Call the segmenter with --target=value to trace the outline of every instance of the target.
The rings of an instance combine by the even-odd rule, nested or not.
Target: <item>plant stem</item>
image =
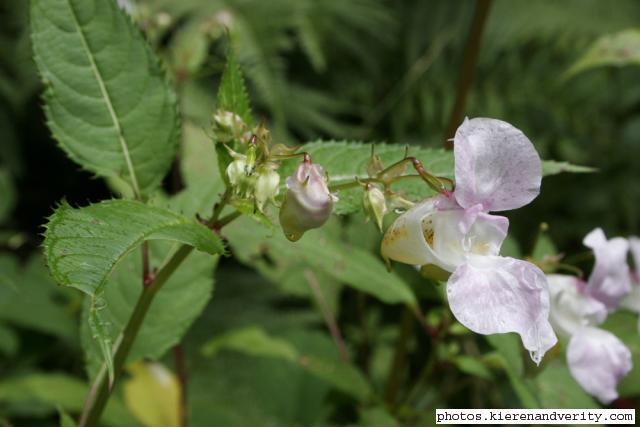
[[[445,148],[450,149],[454,146],[449,139],[454,137],[456,130],[462,121],[467,95],[471,85],[479,52],[480,44],[484,27],[491,3],[491,0],[477,0],[473,19],[468,40],[465,49],[463,62],[458,83],[458,88],[454,104],[449,121],[445,136]]]
[[[395,404],[397,393],[401,383],[402,376],[404,371],[408,342],[413,330],[414,321],[413,320],[413,310],[406,306],[403,311],[401,323],[401,331],[396,344],[392,364],[389,372],[384,395],[384,399],[388,405],[392,406]]]
[[[143,290],[136,304],[127,324],[115,343],[114,360],[114,383],[118,378],[134,341],[155,295],[178,267],[192,251],[193,247],[183,244],[178,250],[160,270],[148,287]],[[105,407],[113,386],[109,384],[106,373],[106,367],[103,366],[90,391],[79,423],[79,427],[89,427],[96,426]]]
[[[173,351],[175,369],[180,385],[180,427],[187,427],[188,412],[187,407],[187,392],[188,376],[184,354],[184,344],[181,343],[174,346]]]
[[[312,291],[329,330],[340,355],[340,359],[344,362],[349,362],[349,355],[343,338],[334,315],[329,307],[323,294],[319,283],[315,274],[309,269],[305,269],[304,275]]]

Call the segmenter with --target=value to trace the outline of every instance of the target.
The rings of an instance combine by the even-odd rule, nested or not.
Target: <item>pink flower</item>
[[[320,227],[327,221],[332,211],[334,202],[338,199],[329,192],[323,169],[320,165],[312,164],[310,160],[305,159],[299,166],[293,175],[286,179],[287,192],[279,216],[280,222],[286,237],[292,241],[297,241],[307,230]]]
[[[630,246],[626,239],[619,237],[608,240],[601,228],[597,228],[591,232],[584,238],[583,243],[594,251],[595,257],[595,265],[586,286],[587,292],[596,299],[602,302],[610,312],[616,309],[622,300],[631,290],[630,276],[627,261],[627,254]]]
[[[541,180],[541,161],[531,142],[522,132],[506,122],[484,118],[475,118],[464,122],[457,130],[454,140],[455,171],[456,187],[454,193],[425,200],[398,218],[386,232],[381,249],[382,257],[400,262],[419,265],[431,264],[452,273],[447,283],[447,295],[452,312],[461,323],[475,332],[485,334],[517,332],[536,363],[540,362],[545,352],[556,343],[557,339],[549,322],[549,297],[546,279],[541,269],[530,263],[498,255],[508,229],[508,219],[488,212],[515,209],[530,203],[539,193]]]
[[[549,275],[548,279],[551,296],[551,322],[558,332],[570,338],[567,350],[567,364],[572,375],[585,391],[594,396],[606,405],[618,397],[616,389],[618,383],[632,368],[631,355],[629,349],[612,333],[596,327],[606,319],[608,313],[607,306],[590,295],[584,283],[576,277],[563,275]]]

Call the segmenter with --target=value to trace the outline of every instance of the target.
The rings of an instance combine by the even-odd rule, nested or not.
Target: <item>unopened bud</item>
[[[373,218],[381,232],[383,228],[383,220],[387,210],[384,193],[377,187],[372,185],[368,185],[364,193],[363,202],[365,212],[368,218]]]
[[[272,168],[268,166],[258,168],[254,191],[255,199],[259,210],[262,211],[265,204],[269,200],[273,202],[279,191],[280,175]]]
[[[247,166],[246,158],[243,156],[237,158],[229,164],[226,170],[226,174],[229,179],[230,184],[235,187],[239,186],[246,180],[247,174],[246,172]]]
[[[286,179],[287,192],[280,211],[279,219],[286,237],[292,241],[297,241],[307,230],[320,227],[327,221],[331,213],[336,197],[330,194],[322,167],[305,160],[300,165],[294,174]]]
[[[239,115],[228,111],[218,110],[213,116],[212,130],[215,136],[215,139],[219,142],[226,143],[235,139],[241,141],[246,132],[247,126]]]

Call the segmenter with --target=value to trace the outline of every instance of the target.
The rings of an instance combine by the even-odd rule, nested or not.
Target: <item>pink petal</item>
[[[447,285],[448,300],[453,314],[461,323],[476,333],[489,334],[515,332],[519,334],[525,348],[529,351],[534,362],[539,363],[546,351],[555,345],[557,339],[549,321],[549,294],[546,279],[543,272],[533,264],[516,259],[496,256],[471,256],[468,263],[459,267],[450,278]]]
[[[619,396],[616,389],[618,383],[632,368],[631,354],[628,348],[614,335],[606,330],[590,327],[584,327],[571,337],[567,351],[567,362],[572,375],[585,391],[594,396],[604,404],[609,404]]]
[[[584,238],[583,243],[595,252],[595,264],[587,284],[587,291],[595,298],[604,303],[609,311],[616,309],[622,300],[631,290],[630,273],[627,261],[627,253],[630,245],[627,240],[619,237],[608,240],[601,228],[597,228],[591,232]]]
[[[555,330],[567,336],[571,335],[584,326],[595,326],[601,324],[606,318],[608,313],[604,304],[592,297],[584,291],[584,284],[577,278],[573,276],[552,274],[547,276],[551,303],[551,307],[550,320]]]
[[[459,204],[465,209],[481,203],[485,211],[499,211],[515,209],[530,203],[540,193],[541,177],[541,160],[530,140],[518,129],[506,122],[494,119],[482,118],[475,118],[470,120],[466,119],[456,132],[454,140],[455,173],[456,187],[454,194]]]

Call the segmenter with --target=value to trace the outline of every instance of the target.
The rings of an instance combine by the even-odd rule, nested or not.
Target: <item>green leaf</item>
[[[213,272],[218,259],[200,251],[190,255],[172,275],[156,295],[134,342],[126,363],[133,363],[143,359],[158,360],[170,349],[179,342],[211,298],[214,285]],[[100,313],[101,318],[110,325],[108,338],[114,342],[119,332],[127,323],[141,292],[142,263],[140,255],[134,251],[122,260],[112,274],[104,290],[103,299],[105,307]],[[85,363],[89,377],[93,379],[98,372],[103,361],[99,345],[92,337],[92,332],[87,321],[81,323],[81,340],[85,355]],[[150,266],[160,265],[171,254],[172,246],[166,242],[149,242]],[[83,308],[82,318],[87,319],[90,314],[90,302],[88,298]]]
[[[158,186],[170,167],[176,151],[180,126],[175,95],[167,81],[158,60],[128,16],[111,0],[32,0],[31,5],[31,23],[34,54],[45,88],[45,109],[50,129],[61,146],[72,159],[88,170],[102,176],[122,176],[132,187],[136,195],[150,192]]]
[[[371,395],[372,391],[368,383],[361,373],[350,364],[330,359],[307,354],[302,354],[290,343],[285,340],[270,336],[260,328],[254,326],[231,331],[210,341],[203,346],[202,351],[205,356],[213,356],[223,349],[231,350],[254,356],[280,359],[297,364],[307,371],[331,384],[336,388],[352,396],[361,401],[368,399]]]
[[[476,358],[468,356],[461,355],[453,358],[452,362],[463,372],[481,378],[488,380],[492,380],[493,376],[490,370],[481,361]]]
[[[294,243],[287,241],[280,229],[272,234],[259,225],[242,218],[226,227],[225,234],[228,238],[236,256],[243,262],[255,267],[278,269],[289,268],[292,262],[318,274],[327,275],[354,288],[372,295],[386,303],[403,303],[412,305],[416,303],[415,297],[406,283],[395,273],[387,271],[381,259],[364,250],[350,244],[341,242],[333,238],[323,229],[309,230],[303,238]],[[264,258],[265,251],[276,266],[270,265]]]
[[[0,259],[0,320],[22,327],[58,337],[69,343],[76,343],[78,329],[76,325],[75,314],[71,308],[73,304],[73,291],[55,285],[46,269],[43,259],[39,256],[33,256],[24,266],[20,266],[16,258],[3,254]]]
[[[19,344],[18,337],[16,333],[10,328],[6,325],[0,322],[0,352],[8,356],[13,356],[17,352]]]
[[[605,66],[613,66],[640,65],[640,30],[634,29],[630,29],[608,35],[603,36],[596,40],[591,46],[567,71],[564,77],[568,78],[589,69]]]
[[[59,284],[78,288],[92,297],[92,305],[89,320],[93,333],[99,341],[106,361],[110,362],[110,350],[111,342],[108,325],[100,315],[100,310],[104,309],[105,303],[103,297],[104,287],[110,274],[118,263],[128,253],[145,240],[167,240],[190,245],[203,252],[211,254],[219,254],[224,252],[224,246],[219,237],[202,225],[168,210],[133,201],[112,200],[73,210],[65,201],[50,218],[45,233],[45,253],[49,267],[54,278]],[[108,367],[112,370],[112,364],[108,363]]]
[[[597,169],[585,166],[575,165],[571,164],[567,162],[563,162],[551,160],[547,160],[542,162],[542,168],[543,176],[549,176],[554,175],[565,172],[572,173],[590,173],[597,172]]]
[[[220,110],[229,111],[237,114],[251,129],[253,126],[253,120],[251,113],[250,105],[243,76],[232,49],[230,47],[228,55],[226,67],[222,77],[217,96],[217,108]]]
[[[220,351],[224,349],[233,350],[254,356],[281,358],[290,361],[294,361],[299,357],[296,349],[290,343],[285,340],[269,336],[261,329],[257,327],[248,327],[242,329],[231,331],[215,338],[206,343],[202,348],[203,356],[212,357]]]
[[[59,408],[71,413],[79,413],[82,409],[89,387],[80,379],[60,373],[31,373],[26,375],[4,378],[0,385],[0,401],[6,414],[19,416],[40,417],[52,414]],[[112,396],[107,404],[102,420],[106,426],[122,427],[135,425],[135,422],[117,396]]]
[[[72,417],[67,414],[61,407],[58,407],[58,412],[60,420],[60,427],[77,427],[77,425]]]

